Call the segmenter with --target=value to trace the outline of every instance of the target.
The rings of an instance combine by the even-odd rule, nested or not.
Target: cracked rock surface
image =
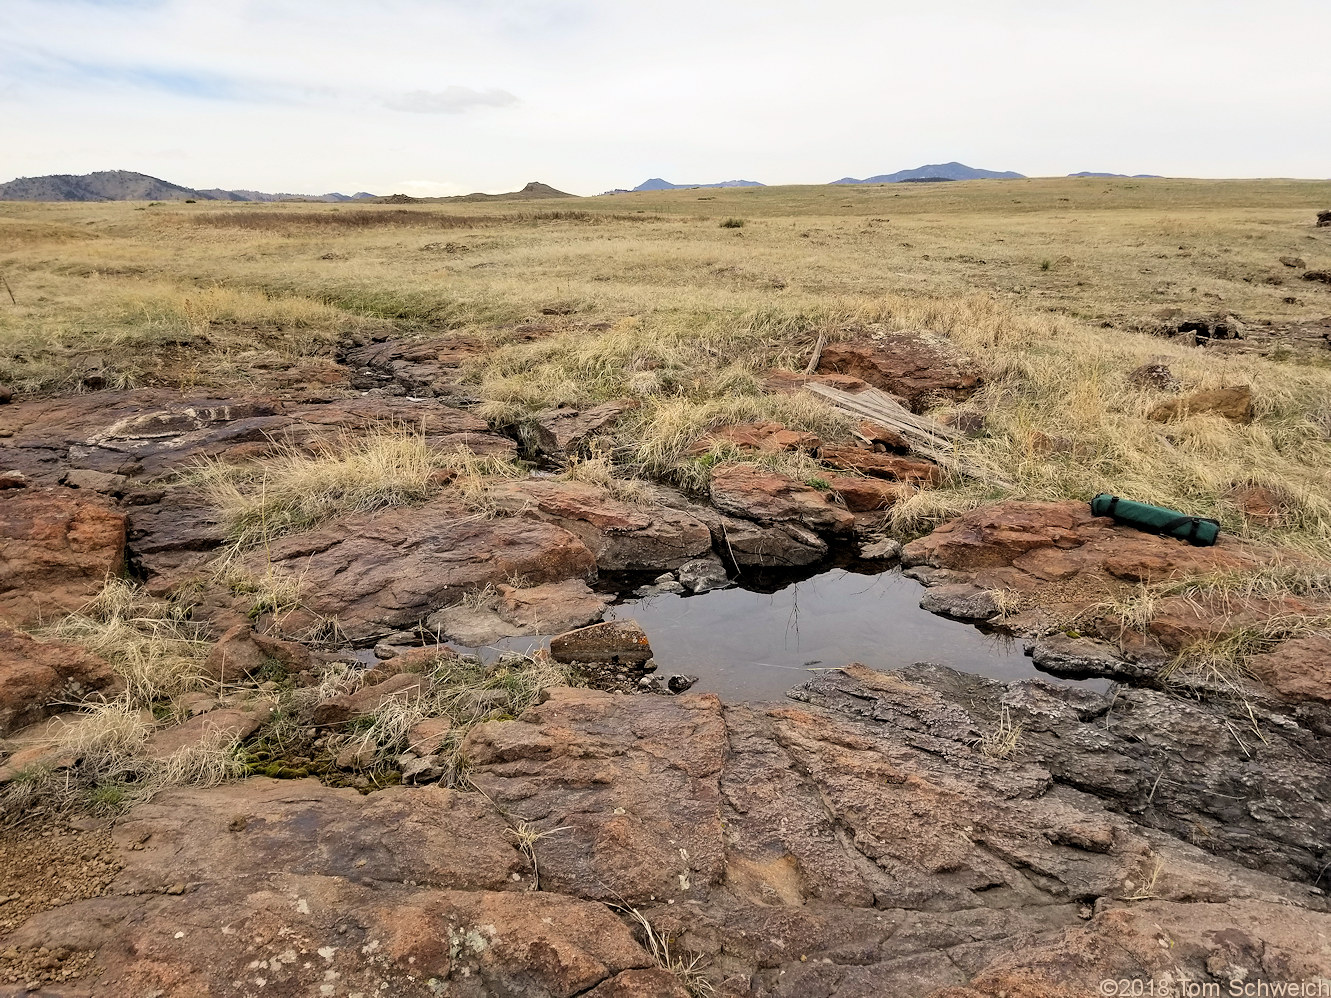
[[[477,725],[464,744],[475,792],[401,787],[364,795],[307,781],[248,780],[215,788],[173,791],[113,823],[110,848],[118,873],[103,894],[36,912],[0,944],[93,953],[95,975],[42,992],[70,996],[301,994],[685,996],[680,980],[655,966],[632,908],[704,969],[720,995],[850,998],[897,994],[954,998],[1093,994],[1103,978],[1311,979],[1331,974],[1331,915],[1321,886],[1331,796],[1325,745],[1313,734],[1271,715],[1248,719],[1262,736],[1236,740],[1237,717],[1212,703],[1183,704],[1151,689],[1097,693],[1033,681],[1002,684],[928,665],[888,674],[850,665],[793,690],[794,703],[729,707],[708,693],[664,700],[561,688],[517,719]],[[986,752],[998,724],[1020,726],[1015,749]]]

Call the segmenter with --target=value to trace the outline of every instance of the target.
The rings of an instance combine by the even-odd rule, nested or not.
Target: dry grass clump
[[[560,481],[579,482],[594,485],[603,489],[612,497],[623,502],[639,505],[651,505],[655,498],[655,492],[651,484],[643,479],[616,474],[614,466],[606,456],[569,461],[559,476]]]
[[[60,731],[50,743],[56,757],[69,761],[69,765],[61,770],[37,767],[19,774],[0,792],[0,822],[11,823],[81,810],[108,816],[122,813],[134,805],[147,802],[168,789],[186,786],[205,788],[246,775],[237,740],[221,733],[184,747],[164,757],[151,756],[144,750],[155,726],[152,713],[124,696],[94,706]]]
[[[55,623],[44,634],[82,646],[106,659],[123,682],[126,703],[141,708],[200,686],[202,666],[210,647],[198,627],[187,620],[185,610],[172,602],[155,599],[127,579],[109,579],[103,591],[82,610]]]
[[[982,733],[975,743],[975,747],[984,755],[990,759],[1003,760],[1011,757],[1018,747],[1024,726],[1023,722],[1018,721],[1014,722],[1010,714],[1009,708],[1005,705],[992,728]]]
[[[508,654],[490,665],[470,657],[444,657],[429,675],[425,689],[418,694],[395,697],[379,709],[364,728],[348,738],[347,744],[372,749],[377,761],[388,764],[407,748],[407,733],[417,724],[429,718],[446,717],[452,722],[446,743],[437,755],[445,772],[443,782],[452,787],[464,781],[466,761],[461,754],[461,745],[469,729],[481,722],[514,718],[538,701],[543,691],[551,687],[572,685],[572,677],[566,669],[543,654],[532,656]],[[312,696],[306,701],[311,704],[318,702]]]
[[[340,515],[422,503],[447,488],[473,508],[485,507],[486,480],[495,476],[512,477],[520,473],[512,463],[476,455],[464,449],[442,450],[432,446],[422,434],[384,429],[367,435],[350,437],[308,451],[288,444],[258,467],[230,465],[220,461],[206,462],[187,477],[202,486],[228,522],[231,537],[238,547],[248,547],[282,535],[305,530]]]

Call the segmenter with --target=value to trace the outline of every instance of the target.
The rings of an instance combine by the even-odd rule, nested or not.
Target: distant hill
[[[957,162],[951,162],[944,164],[933,164],[889,174],[874,176],[862,180],[848,177],[832,182],[839,185],[894,183],[905,181],[960,180],[989,179],[1024,179],[1024,175],[1010,171],[1002,172],[973,168]]]
[[[350,201],[372,199],[374,195],[362,192],[351,196],[336,193],[317,195],[269,194],[257,191],[212,189],[208,190],[191,189],[143,174],[130,171],[102,171],[84,175],[53,175],[31,178],[20,178],[0,185],[0,201],[75,201],[79,202],[197,200],[252,201],[276,201],[295,200],[318,201]]]
[[[395,204],[424,203],[478,202],[544,200],[549,199],[572,198],[577,196],[556,189],[539,181],[531,181],[518,192],[495,194],[475,193],[466,195],[420,198],[399,194],[375,198],[372,203]]]
[[[631,190],[635,192],[641,192],[686,189],[701,189],[747,187],[761,187],[766,185],[759,182],[744,180],[734,180],[721,182],[690,184],[679,184],[671,183],[660,178],[651,178]]]
[[[1158,175],[1149,175],[1145,174],[1131,175],[1112,173],[1084,171],[1066,175],[1071,178],[1115,178],[1138,179],[1164,179]]]

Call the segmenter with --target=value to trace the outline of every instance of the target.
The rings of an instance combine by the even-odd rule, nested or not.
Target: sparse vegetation
[[[204,488],[228,522],[233,541],[241,549],[314,526],[338,515],[419,503],[448,488],[472,508],[493,510],[485,502],[487,477],[517,475],[517,469],[510,463],[476,455],[464,449],[444,450],[433,447],[423,435],[404,428],[351,437],[307,451],[290,444],[278,446],[276,453],[258,466],[240,466],[211,461],[187,475],[187,480]]]

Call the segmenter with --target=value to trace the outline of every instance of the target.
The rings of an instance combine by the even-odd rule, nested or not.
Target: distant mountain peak
[[[304,200],[339,202],[368,199],[374,196],[363,192],[351,196],[335,193],[320,195],[273,194],[250,190],[191,189],[141,173],[130,171],[116,170],[95,172],[84,175],[54,175],[17,179],[0,185],[0,201],[75,201],[79,202],[197,200],[254,201]]]
[[[631,190],[635,192],[690,189],[703,189],[745,187],[759,187],[766,186],[759,182],[746,180],[733,180],[720,182],[689,184],[678,184],[669,182],[661,178],[651,178]]]
[[[879,175],[861,179],[846,177],[831,183],[838,185],[896,183],[904,181],[999,179],[1024,179],[1024,175],[1010,171],[994,171],[975,168],[953,161],[941,164],[931,164],[890,174]]]

